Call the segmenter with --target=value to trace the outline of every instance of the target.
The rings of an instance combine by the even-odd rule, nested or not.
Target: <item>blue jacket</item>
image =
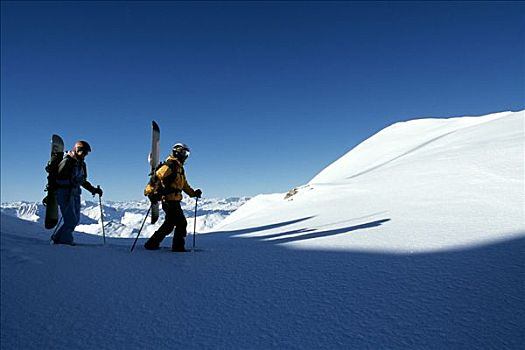
[[[77,189],[81,186],[90,192],[94,194],[95,188],[87,179],[87,170],[86,163],[82,160],[75,159],[75,158],[68,154],[64,158],[60,163],[58,167],[58,172],[56,182],[59,188],[75,188]]]

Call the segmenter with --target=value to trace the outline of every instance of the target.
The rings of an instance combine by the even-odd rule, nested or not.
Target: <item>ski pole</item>
[[[99,203],[101,219],[101,223],[103,236],[103,240],[104,246],[106,243],[105,232],[103,218],[103,209],[101,201],[101,196],[99,193]],[[100,189],[100,186],[98,184],[97,189],[101,190]]]
[[[196,197],[195,200],[195,206],[194,223],[193,241],[193,247],[192,251],[195,251],[196,232],[196,221],[197,213],[198,197]]]
[[[137,241],[145,223],[146,219],[147,219],[152,206],[150,205],[141,226],[134,242],[131,248],[130,252],[132,252],[133,251]]]

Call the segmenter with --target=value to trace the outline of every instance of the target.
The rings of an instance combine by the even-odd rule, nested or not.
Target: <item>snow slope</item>
[[[104,247],[99,236],[75,232],[78,247],[48,245],[48,234],[37,224],[6,215],[1,215],[1,349],[270,349],[408,349],[521,349],[524,343],[525,305],[525,235],[523,205],[523,136],[524,111],[469,119],[411,121],[387,128],[353,150],[312,179],[310,183],[287,194],[259,195],[220,223],[220,230],[197,236],[198,252],[175,255],[166,249],[152,253],[139,247],[132,253],[128,252],[133,239],[112,237]]]
[[[524,129],[525,111],[500,113],[479,117],[469,117],[446,119],[424,119],[394,124],[365,141],[322,171],[306,185],[285,194],[261,195],[250,201],[220,224],[216,229],[237,230],[257,226],[262,223],[281,222],[296,219],[306,219],[286,227],[290,232],[284,233],[279,229],[253,233],[245,236],[276,241],[293,248],[411,253],[454,249],[523,236],[524,230]],[[352,233],[363,225],[372,227]]]

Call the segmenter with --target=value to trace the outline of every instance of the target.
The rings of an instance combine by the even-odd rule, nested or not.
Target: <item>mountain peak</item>
[[[462,132],[470,128],[502,119],[514,119],[517,124],[522,123],[525,115],[525,111],[518,112],[503,112],[475,117],[455,117],[446,119],[430,118],[410,120],[396,123],[382,130],[366,140],[347,153],[323,170],[308,183],[315,184],[345,181],[392,164],[397,161],[415,156],[430,149],[436,152],[444,152],[448,150],[454,150],[463,145],[465,140],[461,137]],[[484,138],[479,142],[487,142],[499,136],[490,134],[479,135]]]
[[[232,230],[250,233],[253,227],[267,228],[246,236],[280,242],[298,248],[312,249],[381,251],[409,253],[452,249],[520,236],[525,234],[523,210],[523,148],[525,111],[499,113],[478,117],[459,117],[447,119],[422,119],[398,123],[382,130],[356,147],[322,171],[307,184],[283,194],[262,195],[254,198],[230,216],[219,226],[221,230]],[[286,223],[286,233],[274,227],[274,223]]]

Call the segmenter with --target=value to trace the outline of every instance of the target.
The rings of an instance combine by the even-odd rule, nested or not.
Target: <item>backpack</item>
[[[169,167],[173,173],[164,179],[166,183],[170,183],[171,178],[177,177],[177,172],[178,164],[174,161],[167,160],[167,161],[159,163],[155,168],[150,175],[150,179],[147,184],[144,190],[144,195],[148,197],[153,198],[157,200],[161,198],[162,196],[179,191],[181,190],[170,188],[166,188],[156,174],[161,167],[165,165]]]
[[[58,173],[59,165],[63,158],[64,152],[58,152],[54,154],[53,154],[47,164],[45,168],[45,169],[48,174],[47,178],[48,182],[46,187],[46,191],[50,190],[52,191],[56,189],[57,185],[56,181],[58,176]]]

